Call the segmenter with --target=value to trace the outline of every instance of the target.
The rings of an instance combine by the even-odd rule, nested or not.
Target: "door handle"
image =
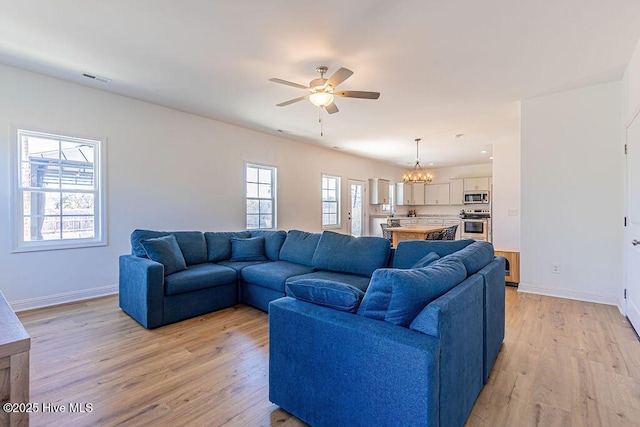
[[[639,245],[640,244],[640,240],[639,242],[637,239],[635,239],[632,241],[632,245],[635,246]]]

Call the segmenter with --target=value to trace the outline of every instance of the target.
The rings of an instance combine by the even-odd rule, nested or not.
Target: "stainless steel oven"
[[[463,218],[461,221],[461,239],[473,239],[481,241],[488,241],[488,219],[475,219]]]

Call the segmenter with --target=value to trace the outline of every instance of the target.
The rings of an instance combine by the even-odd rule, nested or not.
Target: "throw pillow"
[[[418,268],[425,267],[429,265],[440,258],[440,256],[435,252],[430,252],[415,263],[412,268]]]
[[[411,322],[426,305],[447,292],[466,278],[467,274],[464,265],[458,260],[443,259],[427,267],[407,270],[393,269],[379,269],[374,272],[369,286],[357,313],[366,317],[382,320],[402,326],[408,327]]]
[[[300,300],[342,311],[355,313],[365,293],[354,286],[329,280],[317,279],[300,279],[286,284],[286,295]]]
[[[140,242],[146,253],[149,259],[161,263],[164,267],[164,276],[186,269],[186,262],[174,235],[171,234],[166,236],[141,240]]]
[[[230,239],[231,243],[231,256],[230,261],[234,262],[247,261],[264,261],[268,259],[265,256],[265,239],[261,235],[256,237],[246,238],[236,238],[234,237]]]

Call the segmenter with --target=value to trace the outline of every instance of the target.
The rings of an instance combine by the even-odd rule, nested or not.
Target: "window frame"
[[[342,229],[342,224],[341,222],[342,218],[341,212],[342,206],[342,180],[340,176],[326,173],[322,173],[321,176],[320,190],[321,194],[321,226],[323,230],[328,229]],[[325,179],[336,180],[336,201],[329,200],[325,200],[324,194],[325,190],[332,190],[329,188],[325,188],[324,183]],[[336,223],[325,224],[324,218],[326,214],[331,214],[331,212],[325,213],[325,203],[336,203]]]
[[[106,138],[84,136],[74,132],[60,132],[42,129],[32,126],[22,126],[10,125],[10,137],[11,207],[10,218],[13,237],[12,253],[73,249],[103,246],[107,246],[107,219]],[[65,238],[46,240],[25,240],[24,221],[25,215],[24,208],[23,193],[36,187],[22,186],[21,173],[23,160],[22,141],[23,136],[37,137],[67,142],[88,144],[93,146],[94,156],[93,162],[94,180],[93,190],[66,189],[62,187],[56,190],[48,190],[43,192],[64,194],[71,193],[94,194],[93,216],[94,222],[94,238]]]
[[[277,167],[272,165],[268,165],[252,162],[245,161],[243,170],[244,174],[243,184],[244,186],[244,212],[245,230],[277,230],[277,196],[278,190],[277,171]],[[247,187],[249,183],[247,173],[247,169],[251,167],[265,170],[269,170],[271,174],[271,198],[249,197],[248,194]],[[272,226],[269,228],[260,228],[260,221],[258,221],[258,228],[248,228],[248,221],[249,215],[257,215],[247,213],[247,202],[250,200],[271,200],[272,208]],[[260,181],[258,176],[258,180],[257,185]],[[258,217],[261,215],[258,212]]]

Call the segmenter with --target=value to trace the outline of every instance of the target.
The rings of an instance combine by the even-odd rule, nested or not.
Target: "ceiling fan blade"
[[[298,102],[307,98],[311,95],[309,94],[293,99],[277,104],[275,105],[281,107],[289,105],[293,103]]]
[[[277,78],[270,78],[269,81],[270,81],[286,85],[298,88],[305,89],[309,89],[309,87],[303,85],[288,81]]]
[[[337,113],[339,110],[337,106],[333,101],[332,103],[324,107],[327,112],[327,113],[332,114]]]
[[[340,68],[329,78],[326,84],[331,85],[334,89],[353,74],[353,71],[350,70],[345,68]]]
[[[357,91],[334,91],[332,95],[336,96],[367,99],[378,99],[380,95],[380,92]]]

